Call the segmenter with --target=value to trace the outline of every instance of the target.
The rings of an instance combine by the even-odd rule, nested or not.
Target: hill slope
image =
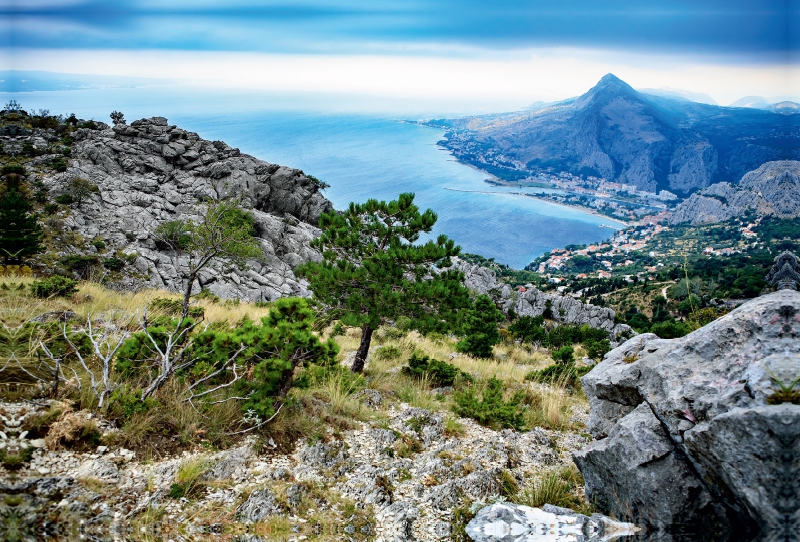
[[[665,189],[685,195],[716,182],[733,180],[769,161],[800,158],[800,149],[790,142],[800,134],[799,118],[793,115],[755,109],[721,107],[639,93],[612,74],[607,74],[593,88],[580,97],[537,110],[502,115],[430,122],[426,124],[448,128],[446,145],[459,160],[494,173],[506,171],[518,177],[545,171],[592,175],[633,185],[640,189],[653,192]]]

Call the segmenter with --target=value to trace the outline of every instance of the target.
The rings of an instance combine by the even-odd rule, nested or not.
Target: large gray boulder
[[[799,401],[800,357],[800,292],[786,289],[752,300],[720,319],[680,339],[662,340],[651,334],[637,336],[607,354],[604,360],[581,380],[590,402],[589,430],[597,440],[573,456],[585,479],[588,498],[598,503],[602,511],[644,523],[655,529],[690,531],[699,540],[717,530],[735,529],[781,540],[800,540],[800,408]]]
[[[308,245],[319,231],[315,226],[321,213],[331,210],[333,205],[321,194],[318,182],[298,170],[266,162],[245,154],[221,141],[206,141],[196,134],[171,125],[161,116],[108,127],[100,123],[100,130],[78,129],[66,173],[54,173],[49,167],[38,168],[34,159],[31,167],[53,197],[68,192],[72,180],[81,177],[97,187],[97,191],[70,205],[69,214],[50,221],[56,235],[72,238],[59,255],[82,254],[107,258],[120,251],[136,261],[124,268],[124,278],[118,280],[117,287],[129,289],[143,286],[180,290],[184,284],[178,270],[187,263],[185,258],[160,250],[151,233],[161,222],[196,218],[204,201],[234,197],[254,216],[256,234],[264,255],[249,262],[246,270],[230,270],[221,265],[210,265],[195,286],[197,292],[203,287],[223,298],[240,298],[253,301],[270,301],[283,296],[309,296],[306,286],[293,272],[303,262],[320,259],[320,255]],[[106,244],[104,249],[96,249],[97,240]]]

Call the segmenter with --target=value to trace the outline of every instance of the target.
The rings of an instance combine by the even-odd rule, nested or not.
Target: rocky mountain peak
[[[575,103],[576,108],[582,108],[591,103],[606,103],[616,98],[623,96],[639,99],[639,93],[626,83],[611,73],[608,73],[600,79],[598,83],[587,92],[578,98]]]

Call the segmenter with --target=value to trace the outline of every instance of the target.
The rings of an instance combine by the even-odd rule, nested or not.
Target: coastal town
[[[670,214],[668,210],[654,215],[649,215],[626,228],[615,233],[608,241],[587,245],[567,245],[544,254],[529,264],[525,269],[537,272],[551,284],[559,285],[569,280],[594,278],[605,279],[621,277],[630,282],[657,280],[658,273],[665,267],[670,268],[680,264],[688,254],[708,257],[731,256],[759,247],[758,227],[763,219],[736,221],[727,227],[710,229],[709,235],[693,235],[687,238],[684,226],[669,226]]]

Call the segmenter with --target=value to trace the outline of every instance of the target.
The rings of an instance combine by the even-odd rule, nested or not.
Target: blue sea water
[[[490,257],[516,268],[521,268],[546,251],[572,243],[591,243],[607,238],[611,231],[598,225],[612,223],[609,219],[514,194],[481,193],[456,191],[508,191],[486,184],[487,174],[456,162],[450,154],[436,144],[443,136],[442,130],[401,122],[405,118],[421,118],[399,114],[370,114],[327,110],[323,103],[304,108],[287,96],[280,99],[249,96],[217,97],[207,94],[134,89],[92,89],[86,90],[25,93],[14,96],[26,110],[46,108],[55,113],[75,113],[80,117],[108,121],[108,113],[114,109],[122,110],[129,121],[146,116],[166,116],[169,121],[210,140],[222,140],[246,153],[267,161],[301,169],[330,184],[325,194],[337,208],[343,209],[352,201],[364,201],[369,198],[392,199],[402,192],[415,192],[418,206],[433,209],[439,216],[433,234],[446,234],[462,246],[463,251]],[[6,101],[10,95],[0,95]]]

